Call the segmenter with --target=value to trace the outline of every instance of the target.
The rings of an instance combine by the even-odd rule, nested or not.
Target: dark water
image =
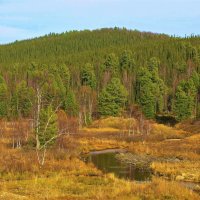
[[[140,181],[147,181],[151,180],[151,172],[149,169],[135,168],[133,165],[121,162],[118,160],[115,157],[118,152],[115,149],[112,153],[112,150],[109,151],[93,152],[92,152],[88,155],[87,160],[87,162],[91,162],[99,169],[105,173],[114,173],[117,177],[131,180]]]
[[[178,122],[174,116],[161,115],[157,115],[156,118],[156,120],[158,123],[170,126],[172,126],[172,127],[176,125]]]

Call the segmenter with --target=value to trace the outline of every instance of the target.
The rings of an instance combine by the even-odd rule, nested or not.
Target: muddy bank
[[[136,167],[141,168],[150,168],[150,165],[153,160],[153,158],[149,156],[143,155],[138,155],[130,153],[120,153],[115,155],[116,159],[117,159],[122,162],[133,165]]]
[[[134,165],[135,166],[142,167],[146,167],[150,168],[151,163],[156,161],[163,162],[171,162],[169,163],[181,162],[181,160],[180,159],[175,157],[163,158],[154,157],[149,155],[141,154],[134,154],[127,152],[122,152],[118,154],[116,154],[116,158],[122,162],[123,162]]]
[[[180,185],[181,185],[198,193],[200,193],[200,184],[199,182],[195,182],[193,179],[189,180],[185,173],[181,173],[181,175],[172,176],[172,174],[159,173],[152,167],[152,163],[156,161],[157,162],[166,163],[175,164],[180,163],[180,164],[184,161],[176,157],[161,158],[155,157],[148,155],[138,155],[127,152],[123,152],[115,155],[116,159],[120,161],[128,164],[134,166],[134,167],[139,169],[143,169],[143,171],[148,171],[153,175],[158,177],[162,177],[170,181],[174,181],[180,183]],[[188,176],[190,177],[192,175],[192,171]]]
[[[125,153],[128,151],[125,149],[104,149],[106,150],[92,151],[88,154],[91,155],[95,155],[107,153]]]

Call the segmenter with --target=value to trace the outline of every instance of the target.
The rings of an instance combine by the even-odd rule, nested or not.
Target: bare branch
[[[41,150],[45,148],[50,142],[59,137],[63,135],[68,135],[71,133],[62,133],[60,134],[59,134],[53,137],[46,142],[45,143],[44,145],[39,148],[39,150]]]

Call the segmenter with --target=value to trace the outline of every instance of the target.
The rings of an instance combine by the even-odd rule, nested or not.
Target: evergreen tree
[[[189,108],[190,105],[188,104],[192,103],[190,97],[189,98],[185,91],[180,87],[178,87],[176,92],[175,99],[174,107],[174,111],[178,120],[180,121],[188,118],[192,115],[192,110],[190,109]]]
[[[119,77],[119,61],[117,56],[113,53],[112,53],[108,55],[107,54],[106,60],[105,60],[103,68],[105,74],[106,72],[107,76],[111,76],[109,78],[115,77]]]
[[[166,87],[163,80],[159,77],[158,71],[159,61],[157,58],[151,58],[147,68],[142,68],[138,71],[136,83],[136,102],[140,104],[144,113],[147,118],[154,118],[157,113],[162,113],[164,108],[164,96],[166,89]]]
[[[148,64],[148,68],[151,73],[155,76],[157,76],[158,73],[158,69],[160,64],[160,60],[158,58],[154,57],[152,58],[151,58]]]
[[[196,90],[194,82],[191,79],[187,81],[182,81],[177,88],[175,96],[174,105],[174,109],[173,109],[177,118],[179,121],[194,117],[195,99],[196,94]]]
[[[121,56],[120,59],[120,69],[123,73],[123,71],[127,71],[129,73],[133,72],[135,68],[135,60],[133,58],[132,52],[130,51],[124,51]]]
[[[127,92],[125,88],[121,83],[120,79],[116,78],[113,78],[109,84],[103,89],[100,95],[98,104],[99,108],[99,112],[101,115],[102,116],[119,116],[122,112],[124,108],[125,104],[127,100]]]
[[[32,110],[33,102],[32,103],[33,97],[33,89],[27,86],[25,81],[23,81],[17,85],[15,94],[12,97],[11,102],[13,115],[17,117],[26,117],[30,116]]]
[[[119,65],[119,63],[118,59],[114,53],[109,54],[106,58],[106,59],[104,63],[104,69],[108,71],[113,71],[111,72],[115,73],[115,71],[119,70],[117,69]]]
[[[136,71],[135,66],[135,60],[133,58],[132,52],[130,51],[124,51],[121,56],[120,59],[120,70],[123,84],[126,88],[129,94],[129,101],[132,102],[134,101],[134,92],[133,88],[135,84]]]
[[[194,71],[191,77],[191,79],[193,82],[196,89],[195,100],[195,117],[198,118],[199,118],[200,114],[200,107],[199,103],[200,99],[199,100],[200,86],[200,75],[195,71]]]
[[[71,79],[70,74],[69,68],[64,64],[58,67],[57,68],[59,75],[60,76],[63,83],[66,88],[69,88],[70,80]]]
[[[73,92],[74,91],[69,90],[67,93],[65,104],[65,108],[66,112],[69,116],[77,116],[78,114],[78,105],[76,101],[76,98]]]
[[[2,76],[0,76],[0,118],[2,118],[7,117],[8,105],[9,101],[8,103],[8,89],[6,84]]]
[[[52,76],[50,80],[46,81],[42,87],[42,94],[43,102],[46,106],[47,105],[51,102],[55,109],[58,105],[61,105],[61,107],[64,107],[64,104],[66,96],[66,87],[65,89],[64,84],[61,80],[59,76],[55,77],[56,76]]]
[[[94,70],[94,67],[89,63],[88,63],[82,68],[81,73],[81,81],[82,85],[91,87],[93,89],[97,88],[96,87],[96,78]]]
[[[154,118],[156,113],[156,96],[155,94],[156,86],[153,82],[151,73],[145,68],[141,68],[139,72],[137,77],[136,88],[137,94],[136,99],[137,97],[136,101],[141,105],[143,112],[147,118]]]
[[[197,91],[200,86],[200,75],[195,71],[194,71],[191,77],[191,79],[193,82],[196,89],[197,89]]]

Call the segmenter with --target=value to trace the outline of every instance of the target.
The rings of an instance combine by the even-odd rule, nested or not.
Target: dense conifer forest
[[[138,105],[147,118],[153,119],[158,115],[167,115],[175,117],[179,121],[192,118],[198,118],[200,115],[199,99],[200,85],[200,37],[196,36],[187,37],[187,38],[174,37],[163,34],[158,34],[116,28],[112,29],[104,29],[91,31],[87,30],[83,31],[73,31],[60,34],[56,34],[52,33],[43,37],[22,41],[17,41],[13,43],[0,46],[0,117],[9,119],[28,118],[34,118],[38,107],[49,110],[58,108],[64,110],[68,116],[78,116],[82,124],[86,125],[90,124],[93,119],[106,116],[118,116],[129,115],[132,108]]]

